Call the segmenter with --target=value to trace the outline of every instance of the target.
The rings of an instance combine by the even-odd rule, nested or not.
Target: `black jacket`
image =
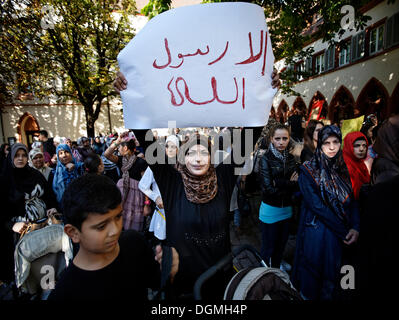
[[[48,138],[48,140],[44,142],[43,143],[43,148],[44,152],[48,152],[49,153],[51,157],[56,153],[56,147],[54,146],[54,142],[53,138]]]
[[[290,178],[294,172],[299,170],[299,167],[292,154],[288,154],[287,158],[285,163],[281,160],[274,156],[271,150],[268,150],[261,159],[261,169],[260,167],[262,194],[262,201],[267,204],[276,207],[285,207],[293,205],[292,199],[293,193],[299,190],[298,183],[295,181],[290,181]]]

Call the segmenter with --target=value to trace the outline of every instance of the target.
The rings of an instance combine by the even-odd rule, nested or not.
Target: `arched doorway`
[[[34,137],[39,135],[40,126],[34,116],[27,112],[25,112],[18,121],[17,132],[19,136],[19,141],[27,145],[29,150],[31,149],[31,145],[34,141]]]
[[[282,100],[279,105],[277,109],[276,116],[276,120],[281,123],[285,123],[287,120],[287,115],[289,108],[289,107],[285,100]]]
[[[310,102],[308,110],[308,117],[307,121],[314,119],[319,120],[326,119],[327,115],[328,106],[325,98],[324,95],[317,91],[313,96]]]
[[[341,86],[334,95],[329,106],[328,111],[328,119],[333,123],[339,123],[340,120],[345,119],[350,119],[355,118],[355,114],[354,110],[355,106],[355,102],[353,97],[351,93],[345,86]]]
[[[377,116],[381,121],[389,116],[388,103],[389,96],[387,91],[383,84],[380,81],[373,77],[369,81],[363,88],[356,102],[356,108],[359,112],[359,115],[364,115],[366,116],[370,114],[377,114]]]
[[[307,113],[307,107],[305,103],[302,98],[298,96],[294,102],[293,106],[292,107],[292,111],[297,110],[301,115],[305,116]]]
[[[399,82],[398,82],[391,96],[390,100],[389,115],[394,114],[399,114]]]

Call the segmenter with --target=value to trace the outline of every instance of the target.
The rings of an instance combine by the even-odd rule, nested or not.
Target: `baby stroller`
[[[14,253],[15,267],[15,282],[18,289],[18,299],[41,300],[45,300],[49,295],[61,273],[66,267],[73,256],[72,246],[69,238],[64,232],[64,227],[60,222],[53,218],[47,219],[37,230],[29,231],[22,236],[17,243]]]
[[[298,301],[303,299],[290,282],[289,275],[280,269],[268,267],[261,257],[257,250],[248,244],[245,244],[233,250],[216,264],[201,275],[197,280],[194,286],[194,300],[202,300],[201,291],[203,284],[209,279],[232,263],[236,273],[229,282],[225,290],[223,300],[291,300]]]

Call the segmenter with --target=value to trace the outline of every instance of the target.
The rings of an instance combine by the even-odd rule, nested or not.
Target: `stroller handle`
[[[228,264],[239,254],[243,251],[246,250],[250,251],[260,262],[261,266],[267,267],[266,263],[263,260],[260,255],[254,247],[248,244],[244,244],[240,246],[235,248],[228,254],[219,261],[217,263],[202,274],[198,278],[194,285],[194,300],[202,300],[201,292],[202,284],[210,278],[215,275],[218,271],[222,269]]]

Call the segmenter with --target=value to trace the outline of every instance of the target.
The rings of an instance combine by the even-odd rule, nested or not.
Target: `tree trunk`
[[[90,137],[95,137],[95,132],[94,123],[87,123],[87,136]]]
[[[92,112],[89,111],[94,107],[90,106],[85,106],[85,111],[86,123],[87,137],[95,137],[95,126],[94,126],[96,119],[94,119],[94,116]]]
[[[109,126],[109,131],[112,135],[112,130],[113,132],[112,128],[111,117],[110,106],[109,99],[107,96],[107,110],[108,114]]]

